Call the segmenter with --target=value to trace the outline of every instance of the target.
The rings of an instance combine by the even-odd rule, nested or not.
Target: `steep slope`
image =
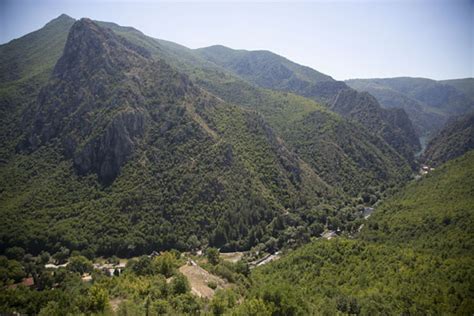
[[[285,146],[258,113],[227,104],[199,87],[163,61],[153,59],[146,50],[87,19],[83,19],[74,23],[70,30],[63,54],[56,64],[50,78],[38,94],[33,106],[23,116],[23,126],[27,128],[17,147],[0,166],[0,208],[3,219],[0,230],[1,249],[19,245],[34,254],[46,249],[54,254],[62,246],[88,254],[120,255],[125,256],[147,253],[155,249],[189,249],[189,237],[203,245],[210,244],[227,249],[244,249],[265,241],[273,234],[278,237],[280,232],[268,224],[276,217],[289,212],[295,217],[294,225],[309,225],[302,220],[306,211],[330,201],[335,207],[345,199],[317,176],[315,172]]]
[[[83,20],[70,36],[75,36],[56,65],[52,65],[38,81],[35,89],[28,90],[18,81],[3,91],[3,105],[14,110],[15,134],[2,129],[2,138],[7,146],[2,146],[0,207],[6,220],[2,225],[2,247],[18,245],[34,253],[47,249],[53,253],[63,246],[86,253],[132,255],[156,249],[187,249],[187,238],[229,249],[244,249],[256,244],[263,244],[273,237],[284,243],[302,229],[316,236],[328,216],[344,223],[353,217],[346,215],[354,211],[360,199],[346,200],[345,193],[373,202],[387,190],[404,182],[410,175],[409,167],[396,151],[382,139],[369,133],[366,128],[329,111],[313,101],[293,94],[258,88],[180,45],[147,37],[137,30],[108,23]],[[56,33],[65,39],[70,28],[54,22]],[[52,46],[49,54],[61,56],[62,47]],[[40,30],[36,35],[40,38],[51,35]],[[63,16],[55,22],[70,18]]]
[[[325,181],[348,192],[352,195],[358,195],[362,193],[377,191],[403,181],[407,178],[410,172],[408,166],[401,157],[382,140],[375,137],[362,126],[327,112],[323,107],[308,99],[291,94],[263,89],[243,80],[231,72],[203,58],[193,50],[171,42],[151,38],[134,29],[110,23],[99,22],[136,44],[145,47],[155,58],[162,59],[189,75],[195,83],[223,99],[239,106],[258,111],[285,142],[299,153],[308,164],[312,166]],[[328,124],[319,124],[307,126],[304,124],[313,124],[311,118],[304,119],[311,114],[316,117],[328,119]],[[306,144],[301,147],[300,136],[303,131]],[[364,149],[352,151],[351,146]],[[342,126],[336,132],[336,126]],[[347,143],[352,144],[348,148]]]
[[[74,22],[72,18],[63,14],[45,25],[40,31],[30,33],[23,37],[13,40],[7,44],[0,46],[0,81],[2,85],[16,81],[20,79],[24,80],[33,77],[42,75],[48,77],[43,72],[47,71],[53,67],[60,55],[66,39],[68,31]]]
[[[382,109],[378,104],[374,97],[367,93],[361,93],[354,90],[344,90],[339,93],[336,98],[330,109],[363,124],[368,130],[373,131],[384,139],[415,167],[413,153],[421,148],[418,138],[410,120],[405,111],[399,108],[387,109]]]
[[[207,60],[230,70],[234,73],[252,83],[260,87],[291,92],[299,94],[308,97],[313,97],[320,101],[330,101],[336,92],[345,87],[342,82],[338,82],[328,76],[310,68],[299,65],[283,57],[268,51],[257,51],[235,50],[219,45],[197,49],[196,52]]]
[[[474,216],[474,197],[473,193],[474,183],[474,151],[472,150],[459,157],[441,166],[425,177],[408,185],[398,194],[381,205],[369,220],[367,229],[362,231],[362,239],[370,241],[387,242],[416,247],[421,249],[437,251],[471,257],[474,249],[474,232],[473,228]]]
[[[238,76],[260,87],[295,93],[326,104],[335,109],[339,109],[338,113],[355,120],[363,125],[368,125],[372,127],[371,131],[382,137],[412,164],[414,160],[414,153],[419,150],[420,145],[411,123],[400,111],[383,110],[374,98],[366,98],[348,87],[345,83],[337,81],[310,68],[293,63],[282,57],[268,51],[237,51],[221,46],[213,46],[199,49],[196,52],[207,60],[231,71]],[[344,110],[333,103],[344,98]],[[366,112],[368,108],[376,111]],[[366,103],[361,106],[361,99]],[[397,115],[399,119],[392,119]],[[353,115],[356,111],[359,115]]]
[[[374,96],[383,108],[403,108],[413,122],[413,126],[419,136],[424,138],[432,136],[443,126],[446,121],[446,116],[431,109],[419,101],[403,93],[397,91],[375,79],[371,80],[367,79],[353,79],[345,81],[349,86],[354,89],[361,92],[367,92]]]
[[[474,214],[474,151],[470,152],[442,166],[422,179],[411,183],[398,194],[379,206],[363,228],[360,236],[355,239],[336,238],[331,240],[319,240],[300,248],[277,261],[256,269],[252,273],[253,285],[247,297],[247,305],[257,300],[267,308],[281,314],[314,314],[333,315],[337,313],[370,315],[375,314],[451,314],[468,315],[474,312],[473,288]]]
[[[45,25],[42,29],[0,46],[0,158],[5,160],[23,132],[21,123],[23,112],[32,105],[32,101],[48,78],[61,54],[65,44],[69,29],[75,20],[65,15],[61,15]]]
[[[429,142],[422,158],[425,162],[431,166],[437,166],[447,161],[460,156],[470,150],[474,149],[474,114],[467,115],[469,116],[454,118],[448,122],[444,128]]]
[[[425,136],[432,137],[439,131],[450,116],[462,115],[474,111],[474,102],[472,98],[463,92],[463,90],[468,92],[474,89],[472,82],[468,79],[452,81],[435,81],[430,79],[420,78],[400,77],[398,78],[372,79],[361,79],[347,80],[346,83],[353,88],[359,91],[366,91],[375,96],[382,106],[389,108],[394,107],[401,107],[405,109],[419,131],[420,135]],[[456,84],[463,88],[457,89]]]
[[[466,78],[462,79],[458,79],[446,80],[439,81],[439,82],[453,87],[462,92],[472,100],[474,100],[474,78]]]

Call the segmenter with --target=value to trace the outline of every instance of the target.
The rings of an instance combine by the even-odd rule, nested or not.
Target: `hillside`
[[[453,159],[462,155],[468,151],[474,149],[474,114],[470,114],[470,115],[454,118],[449,121],[446,125],[428,144],[427,148],[423,154],[422,159],[425,163],[431,166],[437,166],[449,160]]]
[[[438,81],[422,78],[401,77],[399,78],[373,79],[355,79],[345,81],[349,86],[359,91],[365,91],[375,96],[382,106],[386,108],[400,107],[406,110],[420,136],[431,137],[435,135],[443,126],[450,116],[462,115],[470,112],[474,110],[474,103],[471,98],[463,92],[473,90],[472,82],[467,79],[463,81],[444,81]],[[457,82],[458,86],[463,88],[459,89],[455,86]]]
[[[150,252],[155,249],[187,249],[191,237],[201,244],[210,244],[229,249],[247,248],[268,237],[268,225],[276,216],[290,210],[298,218],[306,211],[330,200],[334,206],[345,199],[327,184],[280,140],[258,113],[229,105],[193,84],[186,75],[179,73],[163,61],[154,59],[142,48],[87,19],[83,19],[74,23],[70,30],[64,51],[38,95],[29,101],[31,105],[18,120],[24,132],[21,137],[9,139],[17,145],[2,157],[0,202],[3,219],[1,230],[2,250],[12,246],[19,246],[34,254],[46,249],[54,254],[62,246],[87,253],[128,256]],[[6,100],[16,97],[6,93]]]
[[[327,116],[327,112],[319,105],[307,99],[289,94],[271,91],[256,87],[244,81],[222,68],[201,58],[195,51],[171,42],[150,38],[135,29],[128,27],[122,27],[112,23],[96,22],[104,27],[109,28],[132,43],[145,49],[155,60],[161,60],[189,76],[192,82],[226,101],[247,109],[256,110],[263,115],[265,120],[285,142],[292,149],[297,146],[301,152],[300,156],[304,155],[306,163],[314,167],[323,180],[334,186],[342,188],[353,196],[380,190],[404,181],[409,176],[410,171],[407,164],[384,142],[372,136],[370,131],[359,125],[344,119],[338,118],[338,123],[347,126],[336,133],[336,129],[331,129],[334,125],[326,124],[324,130],[317,130],[324,125],[304,127],[305,131],[313,130],[313,134],[308,134],[310,143],[304,146],[294,144],[298,131],[293,129],[293,119],[287,119],[293,117],[304,124],[303,117],[314,111],[319,111],[319,115]],[[357,137],[340,133],[348,130],[362,130]],[[350,144],[363,150],[353,150],[345,144],[346,139],[350,139]],[[339,157],[336,159],[326,159],[327,155]],[[348,181],[337,182],[333,179],[348,179]],[[385,166],[381,168],[380,161],[385,161]],[[323,146],[324,150],[317,150],[318,146]]]
[[[312,97],[321,102],[325,101],[329,102],[338,91],[344,88],[344,84],[336,81],[329,76],[307,67],[295,63],[283,57],[268,51],[257,51],[235,50],[219,45],[198,49],[197,48],[196,53],[211,62],[231,71],[240,77],[260,87],[296,93],[308,97]]]
[[[198,49],[147,36],[135,28],[84,18],[77,20],[63,14],[38,30],[0,46],[0,272],[0,315],[228,315],[237,316],[356,315],[474,315],[474,115],[470,78],[439,82],[421,78],[401,78],[340,81],[268,51],[235,50],[219,45]],[[423,154],[418,140],[434,136]]]
[[[474,100],[474,78],[466,78],[462,79],[457,79],[445,80],[439,81],[442,83],[453,87],[462,92],[472,100]]]
[[[308,124],[302,118],[315,110],[325,117],[327,111],[320,112],[324,107],[307,99],[279,91],[271,91],[257,87],[235,73],[207,59],[202,56],[207,49],[192,50],[171,42],[150,38],[133,29],[121,27],[115,24],[105,23],[110,28],[135,43],[142,45],[158,58],[164,58],[168,62],[187,74],[199,85],[223,99],[234,104],[259,111],[271,125],[290,146],[294,144],[298,131],[294,129],[293,118],[301,118],[298,124]],[[306,132],[313,131],[314,135],[308,134],[310,143],[303,147],[296,145],[308,163],[315,167],[324,180],[334,185],[341,186],[351,194],[358,194],[369,183],[375,187],[391,182],[398,182],[408,174],[406,163],[390,150],[386,148],[380,148],[383,153],[390,153],[388,157],[381,157],[378,150],[368,149],[361,155],[360,151],[348,150],[341,139],[348,138],[359,148],[367,148],[363,143],[372,143],[371,146],[388,147],[371,135],[369,140],[365,135],[375,134],[371,131],[351,120],[339,120],[340,124],[348,125],[344,130],[363,130],[357,138],[351,135],[339,134],[335,137],[335,131],[329,128],[334,125],[327,124],[324,130],[319,131],[313,126],[303,126]],[[418,148],[416,137],[412,132],[411,123],[403,120],[403,113],[380,110],[375,135],[382,136],[391,133],[404,140],[401,142],[392,137],[384,143],[398,147],[408,161],[413,162],[413,150]],[[282,64],[278,67],[287,67],[299,75],[294,75],[300,79],[322,82],[333,79],[309,68],[293,63],[282,57],[269,52],[262,52],[263,56],[271,56],[272,64]],[[253,52],[231,50],[222,46],[216,46],[211,50],[217,50],[219,59],[225,61],[232,60],[235,55],[244,57]],[[378,156],[376,160],[390,160],[388,166],[397,165],[393,170],[390,166],[380,173],[380,165],[377,166],[369,156],[374,154]],[[249,69],[259,76],[273,75],[265,71],[257,72],[253,67]],[[334,182],[334,178],[355,179],[348,182],[344,181]],[[326,155],[340,156],[335,160],[326,159]],[[259,64],[267,59],[258,57]],[[316,149],[319,145],[326,149],[320,151]],[[342,165],[353,165],[350,170]],[[331,148],[328,144],[334,144],[337,148]],[[251,66],[259,67],[252,61]],[[327,95],[333,97],[334,91]],[[363,168],[364,172],[359,173]]]
[[[365,98],[350,88],[345,83],[340,82],[307,67],[290,62],[285,58],[270,52],[262,51],[252,51],[234,50],[221,46],[213,46],[195,50],[208,61],[226,69],[243,79],[257,86],[274,90],[294,93],[309,98],[327,105],[332,109],[336,109],[338,113],[355,121],[365,126],[370,126],[370,131],[381,137],[404,157],[409,163],[413,164],[414,160],[413,154],[419,150],[420,145],[411,123],[401,112],[383,109],[374,98]],[[344,98],[344,112],[335,102]],[[392,119],[395,115],[399,119]],[[363,105],[359,102],[363,99]]]
[[[472,288],[474,259],[472,255],[474,248],[473,212],[474,200],[474,152],[470,152],[442,166],[422,179],[410,184],[397,195],[379,205],[357,239],[338,238],[330,240],[318,240],[295,251],[276,262],[255,270],[252,276],[253,286],[247,299],[259,299],[269,306],[274,306],[283,314],[307,314],[318,313],[330,315],[339,312],[351,314],[471,314],[474,310],[473,292]]]
[[[420,149],[420,144],[418,138],[410,120],[404,110],[399,108],[386,109],[382,109],[378,104],[374,97],[367,93],[359,92],[352,90],[344,90],[339,93],[330,108],[333,111],[358,122],[371,131],[375,131],[375,133],[385,140],[414,166],[413,154]]]

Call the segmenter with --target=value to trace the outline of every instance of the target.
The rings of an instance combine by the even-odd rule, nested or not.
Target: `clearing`
[[[229,252],[227,253],[220,253],[220,258],[226,261],[228,261],[234,263],[239,262],[237,261],[241,260],[244,255],[244,252]]]
[[[182,274],[186,276],[190,284],[192,293],[200,297],[211,299],[215,291],[207,285],[211,282],[217,285],[216,289],[220,289],[225,288],[229,286],[224,280],[219,277],[209,273],[209,272],[197,265],[194,261],[190,261],[190,263],[180,267],[179,270]]]

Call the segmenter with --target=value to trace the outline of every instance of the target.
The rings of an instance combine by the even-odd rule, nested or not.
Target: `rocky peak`
[[[134,154],[149,125],[150,113],[162,104],[173,104],[180,103],[192,85],[186,77],[178,73],[165,63],[153,60],[145,49],[132,44],[109,29],[100,26],[89,19],[82,19],[75,22],[70,30],[63,53],[55,66],[51,79],[38,96],[33,129],[29,134],[26,146],[33,150],[54,139],[60,140],[66,156],[74,161],[74,166],[79,174],[96,173],[103,184],[109,184],[118,176],[121,168]]]
[[[114,75],[121,71],[134,65],[144,64],[144,59],[150,56],[144,49],[139,49],[124,39],[118,36],[108,29],[101,27],[91,20],[87,18],[83,18],[74,23],[70,30],[63,54],[56,66],[54,70],[54,75],[58,78],[65,78],[69,77],[74,80],[89,79],[89,77],[99,72],[103,72],[110,75]]]

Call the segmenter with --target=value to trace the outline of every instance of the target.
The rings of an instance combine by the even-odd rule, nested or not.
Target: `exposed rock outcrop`
[[[57,140],[62,146],[67,157],[72,159],[78,174],[96,173],[103,184],[110,184],[120,172],[120,168],[128,161],[146,132],[149,120],[154,119],[151,113],[158,105],[173,103],[185,97],[186,93],[193,88],[187,77],[176,72],[168,65],[151,59],[146,50],[131,43],[88,19],[81,19],[71,27],[62,58],[58,60],[48,85],[42,89],[37,99],[37,106],[34,113],[33,127],[28,134],[26,142],[21,147],[33,150],[50,141]]]

